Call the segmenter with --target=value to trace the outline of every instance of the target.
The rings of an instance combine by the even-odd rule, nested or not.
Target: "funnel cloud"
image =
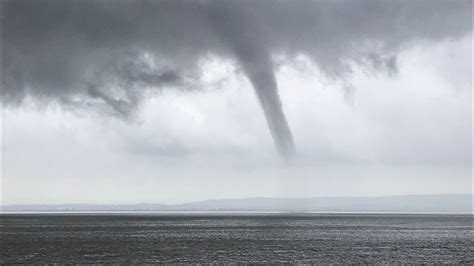
[[[367,66],[373,70],[396,74],[397,66],[397,54],[400,50],[417,42],[435,42],[462,37],[472,30],[471,12],[472,2],[467,0],[453,1],[371,1],[150,1],[146,0],[128,1],[96,1],[2,0],[2,104],[12,108],[21,105],[25,98],[30,97],[46,103],[56,102],[69,109],[84,108],[96,108],[103,113],[126,119],[131,118],[147,95],[165,90],[178,90],[184,93],[202,88],[200,77],[202,71],[200,62],[209,55],[233,60],[249,80],[260,103],[277,150],[284,157],[290,157],[296,148],[278,91],[273,58],[280,55],[289,65],[295,56],[302,54],[311,59],[329,79],[344,79],[350,75],[354,64]]]
[[[285,158],[289,158],[294,152],[295,148],[292,134],[284,113],[278,89],[270,54],[259,39],[262,33],[258,26],[255,22],[255,18],[250,13],[243,21],[236,15],[235,11],[241,7],[227,4],[225,5],[218,5],[210,9],[209,16],[211,23],[217,34],[221,37],[223,42],[228,46],[246,75],[253,87],[263,110],[268,126],[276,147],[280,155]],[[256,25],[250,30],[251,25]],[[242,15],[242,11],[236,13]]]

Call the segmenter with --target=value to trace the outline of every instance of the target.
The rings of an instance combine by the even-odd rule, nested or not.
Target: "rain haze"
[[[2,204],[61,203],[178,203],[212,199],[267,197],[373,196],[472,193],[472,40],[472,1],[264,1],[83,1],[9,0],[1,2],[2,146]]]

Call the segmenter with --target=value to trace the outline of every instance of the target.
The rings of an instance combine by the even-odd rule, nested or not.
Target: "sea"
[[[473,218],[472,214],[431,214],[321,213],[40,213],[0,214],[0,264],[26,264],[67,263],[94,264],[101,263],[145,264],[162,263],[214,263],[309,264],[313,263],[356,264],[474,264]]]

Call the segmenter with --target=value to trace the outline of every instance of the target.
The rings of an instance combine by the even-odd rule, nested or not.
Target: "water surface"
[[[473,215],[357,214],[171,214],[95,214],[1,214],[0,263],[135,263],[176,262],[251,262],[283,263],[288,262],[311,263],[460,263],[472,264],[474,260],[472,227]]]

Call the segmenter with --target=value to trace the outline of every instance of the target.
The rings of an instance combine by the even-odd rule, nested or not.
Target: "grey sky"
[[[213,198],[260,196],[377,195],[468,192],[472,190],[471,170],[472,156],[472,1],[345,1],[173,2],[137,1],[131,2],[15,1],[3,3],[2,39],[3,165],[3,201],[13,203],[44,202],[171,202]],[[287,120],[295,143],[295,156],[287,163],[276,155],[266,120],[253,89],[273,79],[277,82],[270,91],[279,94],[285,115],[278,114],[274,121]],[[279,126],[270,133],[281,143],[275,135],[285,130]],[[280,111],[271,107],[267,119]],[[271,77],[262,82],[261,76]]]

